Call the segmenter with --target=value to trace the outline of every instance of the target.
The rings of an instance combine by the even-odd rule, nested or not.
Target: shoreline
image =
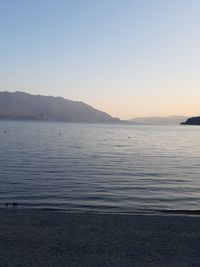
[[[8,206],[0,204],[0,212],[5,210],[10,211],[18,210],[19,211],[42,211],[55,212],[81,214],[85,214],[104,215],[119,215],[123,216],[124,215],[131,216],[133,215],[138,216],[142,215],[151,216],[181,216],[200,216],[200,210],[174,209],[175,210],[165,209],[138,209],[131,211],[123,211],[125,212],[119,211],[113,211],[109,210],[103,211],[105,210],[85,209],[70,209],[58,208],[40,207],[22,206],[15,202],[16,203],[9,203]]]
[[[4,208],[0,210],[0,266],[65,266],[76,267],[74,266],[95,267],[135,267],[186,267],[193,266],[198,267],[200,260],[200,216],[174,215],[167,215],[106,214],[70,212],[66,212],[55,210],[36,209]]]

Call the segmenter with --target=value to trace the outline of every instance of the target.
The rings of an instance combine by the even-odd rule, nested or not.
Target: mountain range
[[[184,116],[172,116],[162,117],[156,116],[154,117],[139,117],[131,119],[130,121],[137,124],[148,125],[177,125],[186,120],[188,118]]]
[[[91,106],[84,103],[80,101],[74,101],[66,99],[62,97],[58,97],[39,95],[34,95],[27,93],[18,91],[14,92],[2,91],[4,92],[0,92],[0,119],[21,120],[32,120],[53,121],[76,122],[103,123],[123,123],[127,124],[148,125],[177,125],[188,119],[184,116],[150,117],[138,117],[127,121],[118,119],[113,117],[107,113],[96,109]],[[186,122],[185,124],[193,123],[197,124],[197,120],[193,121]]]
[[[0,119],[7,119],[42,120],[54,121],[77,122],[90,122],[94,123],[105,122],[119,122],[120,120],[111,116],[104,112],[98,110],[82,102],[69,100],[62,97],[58,97],[38,95],[34,95],[23,92],[15,91],[17,92],[9,92],[5,91],[0,93]]]

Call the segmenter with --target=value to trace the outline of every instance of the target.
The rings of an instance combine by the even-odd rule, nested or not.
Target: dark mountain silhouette
[[[193,117],[189,118],[184,122],[180,123],[183,125],[200,125],[200,116],[196,116],[198,117]]]
[[[179,124],[183,121],[187,119],[187,117],[183,116],[177,116],[173,115],[175,116],[159,117],[158,116],[152,117],[140,117],[131,119],[130,121],[140,124],[147,125],[166,125]]]
[[[37,95],[33,95],[26,93],[17,91],[13,93],[9,92],[0,92],[0,119],[15,119],[48,120],[55,121],[78,122],[117,122],[121,120],[111,117],[110,115],[104,112],[98,110],[82,102],[76,101],[72,101],[61,97],[57,97]]]

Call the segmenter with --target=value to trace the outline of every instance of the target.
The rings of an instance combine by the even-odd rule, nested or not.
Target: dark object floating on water
[[[12,206],[13,207],[17,207],[18,205],[18,203],[16,202],[12,202],[14,203],[5,203],[6,208],[7,207]]]
[[[181,125],[200,125],[200,116],[196,116],[198,117],[193,117],[189,118],[184,122],[181,123]]]

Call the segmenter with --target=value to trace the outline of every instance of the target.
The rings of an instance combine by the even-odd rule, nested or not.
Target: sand
[[[21,210],[16,208],[12,209],[9,208],[0,210],[0,266],[67,266],[72,267],[76,266],[93,267],[132,267],[136,266],[155,267],[200,267],[200,217],[179,215],[162,216],[156,215],[107,215],[72,213],[64,213],[55,211],[35,210]]]

